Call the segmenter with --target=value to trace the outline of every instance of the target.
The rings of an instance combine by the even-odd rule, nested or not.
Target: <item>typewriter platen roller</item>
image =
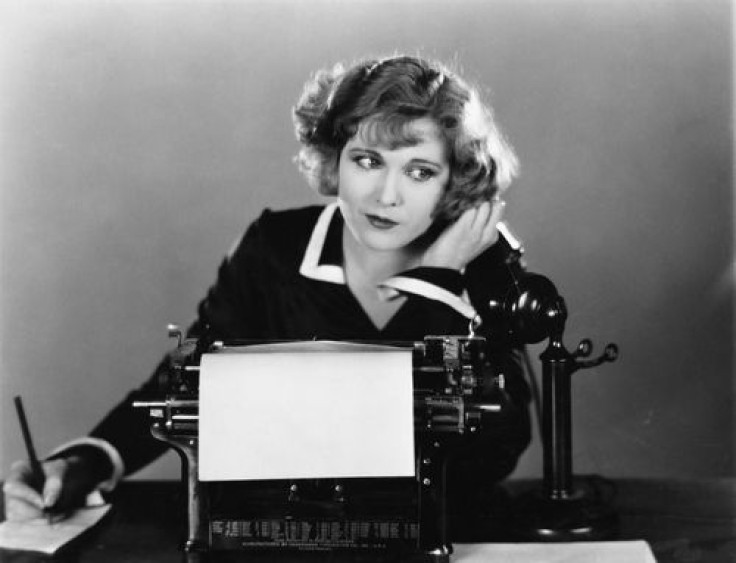
[[[495,373],[488,360],[486,339],[480,336],[428,336],[422,341],[393,344],[412,350],[416,476],[401,483],[396,479],[386,480],[387,488],[376,487],[376,478],[367,488],[361,480],[336,480],[328,479],[295,481],[206,483],[198,481],[199,362],[203,353],[226,353],[247,343],[184,339],[176,327],[170,327],[170,334],[179,338],[179,345],[172,354],[169,369],[161,375],[159,396],[135,403],[135,407],[147,409],[151,418],[153,435],[172,446],[181,456],[186,477],[187,495],[187,550],[259,550],[280,549],[303,550],[388,550],[438,561],[447,561],[452,550],[447,534],[445,484],[445,466],[456,444],[472,439],[490,425],[507,403],[503,375]]]

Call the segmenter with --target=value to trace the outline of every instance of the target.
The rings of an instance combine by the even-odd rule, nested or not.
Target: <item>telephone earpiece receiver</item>
[[[559,315],[566,316],[564,302],[559,295],[555,286],[547,277],[537,274],[523,272],[520,276],[516,276],[514,282],[505,295],[498,299],[492,298],[487,305],[493,317],[502,319],[513,339],[518,342],[530,344],[540,342],[551,335],[557,333],[560,323],[564,324],[564,320]]]

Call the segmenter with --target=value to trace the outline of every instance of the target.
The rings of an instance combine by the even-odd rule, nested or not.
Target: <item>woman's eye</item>
[[[433,178],[436,174],[434,171],[428,168],[419,167],[417,168],[412,168],[408,171],[408,175],[415,181],[423,182]]]
[[[375,158],[367,155],[365,156],[361,156],[354,158],[354,162],[360,167],[364,169],[369,170],[375,168],[379,165],[379,161]]]

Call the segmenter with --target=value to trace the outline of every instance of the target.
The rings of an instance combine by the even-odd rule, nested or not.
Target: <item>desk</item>
[[[736,480],[689,481],[617,479],[614,505],[621,518],[621,539],[644,539],[649,542],[659,563],[732,563],[736,561]],[[179,551],[184,527],[184,514],[179,484],[174,482],[152,482],[131,481],[122,483],[111,499],[115,507],[101,525],[89,531],[64,554],[53,559],[30,553],[0,551],[0,563],[36,563],[41,561],[92,563],[153,563],[186,562],[187,558]],[[278,557],[278,561],[334,561],[338,559],[321,554],[302,554],[297,558]],[[275,561],[274,556],[264,555],[255,557],[251,555],[247,557],[220,557],[216,561]],[[511,481],[507,487],[514,493],[529,487],[529,482]],[[376,559],[357,557],[339,559],[343,561],[371,561]],[[195,558],[189,558],[190,563],[201,563]]]

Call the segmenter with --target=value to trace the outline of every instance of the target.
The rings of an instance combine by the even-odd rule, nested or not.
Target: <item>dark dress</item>
[[[511,250],[504,238],[467,266],[463,273],[441,268],[421,268],[404,273],[386,283],[400,288],[408,299],[383,329],[377,329],[345,283],[341,266],[343,218],[334,204],[327,207],[315,206],[276,212],[266,210],[247,230],[240,242],[221,264],[216,281],[198,307],[197,318],[187,331],[190,336],[208,335],[221,340],[244,339],[269,340],[296,339],[368,340],[373,341],[422,340],[426,334],[467,334],[469,318],[476,311],[483,314],[485,302],[507,289],[520,265],[508,259]],[[504,374],[510,403],[493,428],[463,446],[448,467],[448,493],[452,505],[460,505],[510,473],[530,439],[528,408],[529,394],[518,359],[518,354],[502,327],[494,327],[485,319],[481,329],[489,338],[494,369]],[[134,473],[163,453],[168,446],[150,436],[150,420],[145,409],[132,409],[132,401],[156,395],[157,375],[170,362],[167,355],[147,382],[131,393],[94,428],[90,436],[106,440],[118,450],[125,466],[125,474]]]

